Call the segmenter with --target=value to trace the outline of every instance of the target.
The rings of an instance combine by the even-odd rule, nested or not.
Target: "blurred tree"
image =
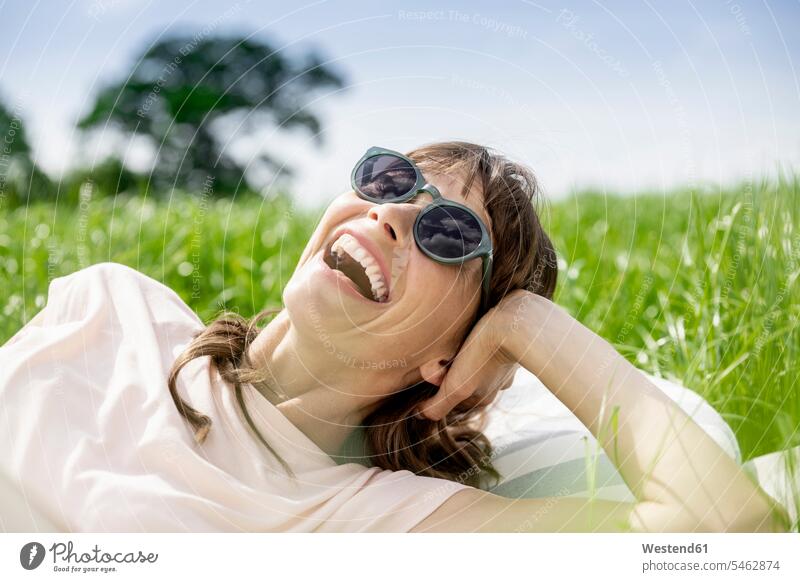
[[[88,183],[92,185],[92,194],[94,198],[118,195],[136,195],[144,192],[146,185],[146,178],[127,168],[120,159],[114,156],[109,156],[99,163],[91,167],[78,167],[69,172],[61,181],[60,196],[67,204],[79,203],[81,188]]]
[[[52,184],[48,177],[37,167],[31,156],[31,150],[26,137],[26,133],[23,121],[18,112],[12,112],[0,100],[0,210],[5,206],[13,206],[30,199],[44,198],[52,193]]]
[[[0,150],[4,155],[13,156],[21,156],[30,161],[30,147],[27,141],[22,121],[18,113],[12,113],[0,100],[0,135],[2,138],[2,143],[0,143]]]
[[[262,41],[243,37],[205,37],[182,35],[161,41],[148,48],[139,58],[126,80],[112,85],[101,91],[90,111],[78,121],[78,128],[94,131],[110,125],[130,136],[146,136],[156,151],[151,179],[160,187],[178,186],[193,190],[200,190],[211,175],[216,193],[232,192],[243,183],[246,168],[229,153],[229,143],[223,143],[223,129],[235,128],[234,138],[245,137],[266,124],[273,124],[282,129],[303,128],[311,132],[317,144],[321,141],[321,122],[309,106],[316,93],[324,88],[337,89],[345,85],[342,77],[322,63],[320,56],[314,52],[297,57],[288,56]],[[261,152],[246,161],[251,188],[253,174],[274,176],[291,170],[281,170],[284,162]]]

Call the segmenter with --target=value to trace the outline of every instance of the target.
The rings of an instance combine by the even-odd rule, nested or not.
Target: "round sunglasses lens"
[[[392,155],[380,154],[369,158],[361,162],[355,173],[355,184],[361,193],[372,198],[382,200],[390,200],[404,196],[413,188],[416,182],[416,173],[413,167],[405,160]]]
[[[430,253],[442,258],[453,259],[464,257],[476,250],[481,241],[481,228],[475,217],[467,211],[456,207],[446,206],[435,206],[419,218],[417,234],[420,244]]]

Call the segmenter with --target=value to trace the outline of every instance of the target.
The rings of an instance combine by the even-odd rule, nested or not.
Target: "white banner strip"
[[[654,579],[743,581],[764,580],[800,580],[800,534],[371,534],[1,534],[0,539],[0,580],[143,580],[285,580],[296,579],[397,581],[447,579],[466,576],[477,581],[568,579],[589,581]]]

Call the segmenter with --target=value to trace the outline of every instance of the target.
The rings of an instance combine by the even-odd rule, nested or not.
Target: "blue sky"
[[[574,188],[591,186],[613,192],[667,189],[683,185],[726,184],[796,166],[800,160],[800,35],[800,2],[685,2],[428,2],[424,3],[316,1],[312,3],[96,0],[58,2],[0,1],[0,92],[10,109],[18,110],[26,120],[38,161],[54,175],[75,161],[102,154],[108,142],[95,143],[88,152],[78,146],[72,127],[77,116],[89,106],[98,88],[124,75],[137,55],[160,35],[209,27],[220,33],[256,33],[290,53],[316,47],[348,78],[347,89],[315,104],[325,122],[325,146],[314,149],[308,134],[283,135],[269,128],[248,140],[233,140],[232,150],[245,161],[261,148],[284,158],[297,170],[296,196],[303,203],[317,204],[346,189],[351,165],[370,144],[405,150],[424,142],[457,138],[489,144],[532,165],[548,195],[558,197]],[[131,150],[132,163],[145,163],[145,150]]]

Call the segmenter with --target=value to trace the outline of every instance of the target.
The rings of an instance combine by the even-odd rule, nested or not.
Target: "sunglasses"
[[[398,152],[378,147],[371,147],[356,164],[351,175],[352,187],[360,198],[377,204],[409,202],[422,191],[431,195],[433,201],[421,210],[414,223],[413,234],[416,244],[423,253],[435,261],[445,264],[462,264],[479,256],[482,260],[482,295],[479,313],[483,313],[488,305],[492,267],[492,245],[488,230],[482,220],[468,207],[453,201],[445,199],[434,185],[426,182],[421,172],[411,159]]]

